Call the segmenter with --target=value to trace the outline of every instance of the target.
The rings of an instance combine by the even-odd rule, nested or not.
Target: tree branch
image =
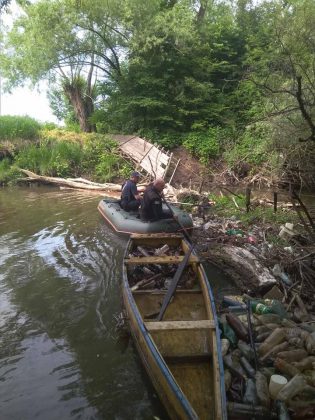
[[[308,125],[311,131],[311,135],[306,139],[302,140],[301,138],[300,141],[304,141],[311,140],[315,141],[315,126],[310,115],[306,110],[302,95],[302,78],[301,76],[297,76],[297,87],[296,98],[298,102],[300,110],[304,119]]]

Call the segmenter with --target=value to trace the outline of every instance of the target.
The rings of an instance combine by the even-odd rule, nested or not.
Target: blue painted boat
[[[131,332],[136,346],[145,368],[155,388],[171,419],[206,419],[227,420],[224,380],[224,372],[221,351],[220,338],[213,295],[204,269],[195,252],[191,253],[184,274],[192,276],[193,282],[187,287],[177,288],[174,295],[165,312],[161,321],[156,320],[168,287],[157,288],[150,283],[151,277],[143,281],[136,277],[136,284],[134,272],[143,266],[160,268],[162,274],[167,269],[181,262],[189,247],[188,243],[180,234],[156,234],[148,235],[132,234],[128,243],[123,264],[123,282],[122,287],[124,303]],[[165,245],[176,250],[173,255],[156,256],[153,251]],[[138,249],[146,249],[146,256],[139,255]],[[141,289],[149,279],[149,288]]]
[[[141,220],[138,212],[127,212],[122,209],[119,204],[119,200],[108,199],[104,199],[99,202],[98,210],[104,218],[112,227],[116,232],[124,234],[139,233],[145,234],[146,233],[170,233],[179,231],[182,229],[179,225],[173,218],[167,219],[163,219],[153,222],[146,222]],[[171,206],[174,213],[178,218],[180,223],[189,231],[193,230],[193,222],[188,214],[175,206]],[[167,210],[167,206],[162,208]]]

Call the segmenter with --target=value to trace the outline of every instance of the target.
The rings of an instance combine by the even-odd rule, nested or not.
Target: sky
[[[1,98],[1,115],[28,115],[33,118],[39,121],[43,122],[48,121],[57,123],[58,122],[56,118],[52,113],[46,95],[46,88],[41,88],[39,93],[37,89],[33,90],[25,88],[17,88],[12,91],[12,94],[2,93]]]
[[[44,122],[48,121],[58,123],[56,117],[52,114],[47,97],[47,84],[42,83],[38,89],[31,90],[27,88],[17,88],[13,90],[11,94],[4,93],[2,89],[1,96],[1,115],[28,115],[39,121]],[[12,15],[6,13],[1,17],[3,22],[7,25],[10,25],[14,16],[18,13],[18,9],[14,1],[11,6]],[[2,79],[2,86],[4,82]]]
[[[17,88],[12,91],[12,94],[6,94],[2,93],[1,98],[1,115],[27,115],[34,118],[39,121],[44,122],[48,121],[57,123],[58,122],[55,116],[52,114],[46,94],[46,89],[42,88],[39,93],[37,90],[38,89],[32,90],[25,88]]]

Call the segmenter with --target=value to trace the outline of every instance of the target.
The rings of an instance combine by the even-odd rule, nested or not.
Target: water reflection
[[[0,190],[0,408],[0,417],[7,419],[66,419],[70,418],[87,419],[124,419],[165,418],[165,414],[153,392],[133,347],[126,341],[121,347],[116,330],[117,318],[122,309],[119,285],[121,273],[121,263],[125,242],[104,225],[96,210],[100,196],[43,188]]]

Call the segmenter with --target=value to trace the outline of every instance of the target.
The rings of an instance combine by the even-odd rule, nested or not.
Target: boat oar
[[[184,258],[179,265],[174,276],[165,296],[163,300],[161,308],[159,313],[156,319],[157,321],[161,321],[163,316],[172,297],[175,292],[176,289],[179,281],[184,270],[188,263],[191,254],[195,245],[196,244],[190,244],[189,248],[186,253]]]
[[[161,198],[162,200],[165,204],[169,210],[172,216],[172,217],[177,223],[183,231],[185,236],[189,243],[190,242],[191,244],[191,238],[188,231],[185,227],[179,220],[177,216],[176,217],[173,210],[163,195],[161,195]]]
[[[186,253],[184,258],[179,265],[174,276],[166,294],[163,300],[161,308],[159,313],[156,319],[157,321],[161,321],[169,303],[176,290],[179,281],[185,268],[187,265],[191,254],[196,244],[191,244],[191,238],[187,230],[178,219],[175,215],[171,207],[165,199],[163,195],[161,195],[162,200],[166,205],[171,213],[174,219],[182,229],[184,233],[186,238],[189,242],[189,247]]]

